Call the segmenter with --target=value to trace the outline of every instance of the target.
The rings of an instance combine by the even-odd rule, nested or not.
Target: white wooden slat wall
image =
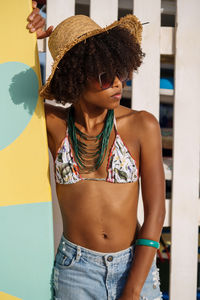
[[[54,27],[54,28],[62,21],[68,17],[69,17],[75,14],[75,0],[51,0],[47,0],[47,27],[51,26],[52,24]],[[46,77],[48,77],[48,76],[51,72],[52,59],[48,49],[48,45],[46,45],[47,53],[47,58],[46,73]]]
[[[200,128],[199,124],[200,106],[199,92],[200,72],[200,27],[199,22],[200,0],[177,0],[176,39],[175,68],[175,90],[174,113],[174,135],[173,156],[174,160],[173,165],[173,182],[172,205],[172,235],[171,258],[170,299],[180,300],[196,300],[197,278],[197,260],[198,238],[198,221],[199,165],[199,146]]]
[[[150,112],[159,119],[159,107],[160,99],[159,101],[160,81],[160,18],[161,0],[133,0],[133,10],[134,14],[138,17],[141,23],[149,22],[150,23],[143,26],[142,41],[142,49],[145,54],[145,57],[143,63],[139,69],[139,73],[134,73],[132,83],[132,108],[138,110],[145,110]],[[142,197],[140,192],[138,210],[138,218],[141,224],[143,222],[144,218]]]
[[[139,69],[139,73],[134,75],[132,93],[132,107],[137,110],[146,110],[154,114],[158,120],[159,116],[159,102],[160,80],[160,20],[161,0],[133,0],[133,6],[134,14],[139,18],[142,23],[151,22],[143,26],[143,33],[142,48],[146,55],[144,62]]]
[[[90,17],[98,24],[103,27],[109,25],[116,20],[117,20],[118,16],[118,0],[100,0],[102,1],[96,0],[91,0],[90,5]]]

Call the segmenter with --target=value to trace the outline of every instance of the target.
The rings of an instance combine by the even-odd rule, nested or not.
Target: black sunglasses
[[[108,89],[108,88],[112,87],[113,84],[115,79],[115,75],[112,79],[106,72],[101,72],[103,73],[100,73],[98,77],[99,79],[99,83],[102,90]],[[128,73],[126,72],[123,74],[119,74],[121,75],[116,74],[116,75],[122,83],[122,84],[124,88],[125,83],[128,79]]]

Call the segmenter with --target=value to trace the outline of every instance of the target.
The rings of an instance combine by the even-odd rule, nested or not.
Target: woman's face
[[[84,102],[86,105],[95,106],[96,108],[111,109],[115,109],[120,103],[120,102],[122,95],[122,81],[116,76],[111,86],[105,89],[102,89],[100,82],[92,79],[93,80],[88,80],[88,83],[85,89],[80,98],[80,102]]]

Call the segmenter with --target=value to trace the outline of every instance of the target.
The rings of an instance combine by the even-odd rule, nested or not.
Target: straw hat
[[[84,15],[76,15],[66,19],[58,25],[52,33],[49,39],[48,45],[52,56],[54,60],[52,67],[52,71],[45,85],[41,87],[40,94],[41,96],[48,99],[54,99],[49,87],[51,81],[53,77],[58,64],[67,51],[68,51],[74,46],[90,37],[100,34],[109,30],[117,26],[119,26],[123,28],[127,28],[136,39],[139,44],[141,43],[142,35],[142,25],[135,15],[128,15],[115,22],[108,26],[104,28],[101,27],[97,24],[90,18]]]

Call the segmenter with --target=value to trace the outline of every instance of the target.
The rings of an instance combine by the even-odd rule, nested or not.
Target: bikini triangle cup
[[[120,136],[117,131],[116,120],[114,117],[114,124],[116,132],[116,136],[112,147],[108,157],[107,172],[107,178],[83,178],[80,173],[78,165],[76,162],[72,152],[71,147],[69,140],[69,133],[67,127],[66,135],[62,142],[60,147],[57,152],[55,160],[55,179],[57,183],[62,184],[71,184],[79,182],[84,180],[103,181],[114,183],[127,183],[136,182],[139,177],[139,173],[134,159],[123,142]]]

